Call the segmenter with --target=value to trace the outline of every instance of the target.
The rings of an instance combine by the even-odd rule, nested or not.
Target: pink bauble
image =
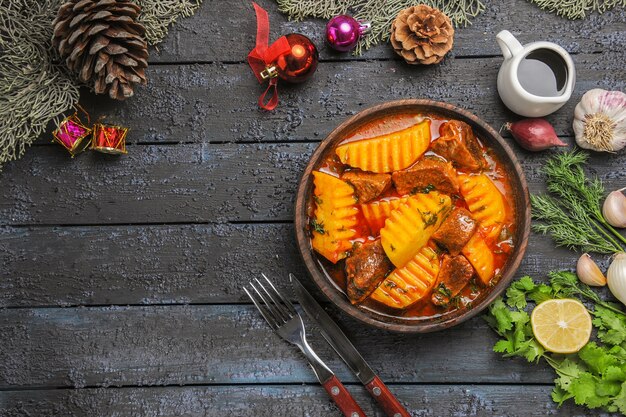
[[[348,15],[339,15],[332,18],[328,23],[326,29],[326,38],[331,47],[336,50],[344,52],[352,50],[356,45],[362,34],[366,32],[370,26],[369,24],[360,22]]]

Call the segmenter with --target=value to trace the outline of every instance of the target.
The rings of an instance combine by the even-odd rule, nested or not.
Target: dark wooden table
[[[288,271],[307,279],[295,245],[292,217],[295,191],[301,172],[318,142],[344,119],[367,107],[387,100],[420,97],[450,102],[475,113],[497,128],[515,117],[504,108],[496,93],[496,75],[502,59],[494,37],[499,30],[508,29],[524,42],[546,40],[558,42],[574,56],[578,76],[575,94],[566,106],[548,118],[565,141],[573,143],[571,124],[574,106],[584,92],[594,87],[626,91],[625,70],[626,14],[622,8],[573,23],[542,11],[523,0],[487,1],[487,11],[469,27],[458,29],[452,55],[436,67],[411,67],[398,60],[388,45],[377,46],[361,57],[333,53],[323,44],[323,21],[289,22],[270,0],[260,2],[270,13],[273,37],[296,31],[309,35],[320,47],[321,61],[314,78],[300,86],[282,86],[280,107],[268,114],[255,105],[261,89],[244,60],[254,43],[255,21],[249,1],[205,1],[196,16],[176,24],[166,41],[150,54],[149,84],[124,104],[84,94],[84,105],[93,115],[131,127],[127,156],[115,157],[89,152],[71,160],[62,148],[42,137],[21,160],[8,164],[0,176],[0,416],[339,416],[301,355],[274,335],[242,293],[241,286],[264,270],[285,286]],[[549,397],[554,375],[548,366],[532,366],[491,352],[495,337],[480,316],[456,328],[432,334],[405,336],[367,328],[329,306],[330,311],[379,374],[415,416],[488,416],[600,415],[570,404],[558,409]],[[541,278],[549,270],[574,267],[575,253],[554,248],[549,238],[534,235],[519,273]],[[382,416],[381,411],[317,333],[312,332],[312,343],[354,394],[369,416]],[[592,156],[590,168],[612,189],[626,185],[625,154]],[[533,193],[543,189],[542,165],[552,153],[531,154],[516,148]]]

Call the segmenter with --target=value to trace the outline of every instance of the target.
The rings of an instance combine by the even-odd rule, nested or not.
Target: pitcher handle
[[[505,59],[508,59],[523,49],[523,47],[519,41],[507,30],[501,30],[496,36],[496,40],[501,49],[502,52]]]

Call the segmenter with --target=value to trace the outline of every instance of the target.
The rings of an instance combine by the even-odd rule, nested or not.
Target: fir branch
[[[61,0],[13,0],[6,2],[0,2],[0,166],[23,155],[25,148],[41,135],[50,121],[61,117],[62,113],[71,109],[74,104],[78,102],[79,94],[78,86],[62,66],[55,64],[55,54],[51,46],[52,27],[51,23]]]
[[[602,13],[618,6],[626,7],[626,0],[572,0],[568,1],[558,0],[529,0],[539,7],[549,12],[553,12],[560,16],[573,20],[585,18],[588,12],[595,12]]]
[[[194,14],[202,2],[202,0],[137,0],[137,2],[142,8],[138,21],[146,27],[145,38],[150,45],[155,45],[161,42],[167,34],[170,26],[176,22],[181,17],[188,17]]]
[[[390,36],[392,23],[401,10],[417,4],[426,4],[432,7],[439,9],[449,17],[455,26],[465,26],[471,23],[471,18],[475,17],[485,10],[485,5],[479,0],[458,0],[454,1],[438,0],[423,0],[417,3],[410,0],[391,0],[383,2],[372,0],[360,0],[353,6],[356,11],[355,18],[370,22],[371,28],[368,33],[357,46],[355,50],[355,54],[360,55],[364,49],[368,49],[382,41],[387,41]]]
[[[361,40],[355,50],[355,55],[360,55],[363,51],[378,43],[389,39],[392,22],[401,10],[417,4],[425,4],[439,9],[449,16],[455,26],[465,26],[471,23],[471,18],[475,17],[485,10],[485,4],[480,0],[457,0],[453,1],[441,0],[424,0],[417,2],[413,0],[388,0],[383,2],[376,0],[276,0],[280,11],[288,15],[290,19],[298,21],[308,17],[314,17],[328,19],[339,14],[352,13],[356,19],[366,21],[371,24],[371,29]]]
[[[51,46],[52,22],[63,0],[13,0],[0,2],[0,170],[4,163],[21,157],[27,147],[43,133],[50,122],[58,123],[65,113],[71,110],[78,101],[80,84],[74,75],[68,73],[64,66],[58,63],[58,56]],[[199,6],[202,0],[137,0],[142,7],[139,21],[146,27],[146,37],[149,43],[153,45],[163,40],[167,33],[168,27],[180,17],[191,16]]]
[[[288,15],[291,20],[300,21],[308,17],[327,19],[340,14],[352,13],[355,18],[371,23],[371,30],[361,39],[353,54],[358,55],[372,46],[389,39],[391,25],[396,16],[402,9],[419,4],[425,4],[439,9],[449,16],[456,27],[471,25],[471,19],[482,13],[485,9],[485,4],[480,0],[388,0],[384,1],[376,0],[276,0],[280,11]],[[626,6],[626,0],[528,0],[541,8],[550,12],[554,12],[569,19],[580,19],[585,17],[587,13],[593,11],[601,13],[619,5]]]

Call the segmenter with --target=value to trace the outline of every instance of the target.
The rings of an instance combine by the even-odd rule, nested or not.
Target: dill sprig
[[[539,222],[533,225],[533,231],[544,234],[550,234],[558,246],[565,246],[573,250],[579,249],[585,251],[611,254],[624,250],[620,242],[626,243],[626,239],[610,225],[605,220],[601,211],[601,202],[605,193],[604,187],[598,178],[588,179],[582,166],[587,160],[587,155],[577,151],[572,151],[559,154],[549,160],[543,170],[547,177],[547,189],[551,195],[535,195],[531,196],[533,218]]]

